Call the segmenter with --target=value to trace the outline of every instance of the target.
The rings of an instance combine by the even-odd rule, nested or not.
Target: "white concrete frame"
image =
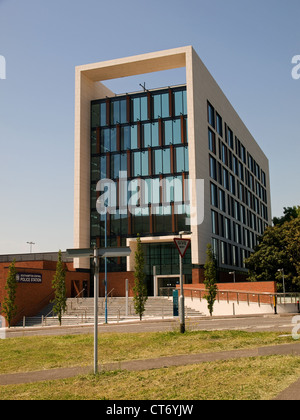
[[[186,72],[188,125],[189,147],[189,168],[191,208],[197,209],[204,206],[204,221],[200,225],[199,217],[195,218],[192,226],[187,228],[192,232],[192,264],[204,264],[206,256],[206,247],[211,238],[210,191],[207,122],[207,100],[209,100],[254,158],[266,174],[267,180],[268,203],[270,203],[270,197],[268,161],[266,157],[239,117],[222,91],[191,46],[179,48],[108,61],[85,65],[76,67],[75,74],[75,148],[74,211],[74,248],[85,248],[90,246],[90,104],[92,100],[115,95],[100,82],[107,80],[148,73],[185,67]],[[204,198],[196,195],[196,180],[204,180]],[[79,259],[73,262],[76,268],[89,268],[89,260]],[[271,211],[269,206],[269,223],[271,223]]]

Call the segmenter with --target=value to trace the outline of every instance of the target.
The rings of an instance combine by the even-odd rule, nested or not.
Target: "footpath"
[[[126,370],[133,371],[154,369],[194,364],[222,360],[229,360],[235,358],[255,357],[273,355],[300,355],[300,343],[293,343],[291,344],[284,344],[272,346],[268,346],[251,349],[246,349],[226,351],[211,353],[204,353],[155,358],[143,360],[137,360],[117,362],[99,365],[99,371],[112,370]],[[32,372],[17,373],[0,375],[0,385],[13,385],[60,379],[64,379],[80,375],[88,374],[93,372],[93,368],[89,365],[84,367],[72,367],[47,370]],[[290,386],[276,397],[275,400],[300,400],[300,377],[299,380]]]

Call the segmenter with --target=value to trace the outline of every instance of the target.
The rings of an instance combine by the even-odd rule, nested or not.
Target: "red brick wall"
[[[17,272],[22,273],[42,274],[42,284],[28,284],[18,283],[17,289],[16,302],[18,312],[14,323],[18,322],[25,316],[34,316],[42,309],[53,299],[54,295],[52,287],[52,282],[56,268],[56,262],[50,261],[31,261],[27,262],[16,262]],[[66,281],[67,297],[71,297],[72,282],[76,280],[81,292],[84,279],[85,280],[89,280],[89,274],[74,271],[72,262],[65,264],[66,270]],[[2,305],[5,294],[5,287],[8,274],[8,268],[11,263],[0,263],[0,302]]]
[[[108,294],[113,288],[112,296],[117,297],[125,297],[125,280],[128,279],[129,281],[129,296],[133,296],[134,276],[134,272],[118,272],[114,273],[107,273],[107,290]],[[105,274],[100,272],[99,277],[99,296],[101,297],[105,296],[105,289],[104,282]]]

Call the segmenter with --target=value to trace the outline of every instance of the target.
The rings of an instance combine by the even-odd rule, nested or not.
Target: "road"
[[[291,334],[295,324],[292,322],[295,315],[272,315],[225,317],[211,317],[191,318],[186,320],[186,330],[243,330],[251,332],[272,331],[282,332],[284,334]],[[179,328],[179,321],[171,319],[165,320],[149,320],[125,322],[103,324],[99,324],[99,333],[110,332],[120,333],[133,332],[150,332],[173,331]],[[70,326],[54,327],[16,328],[7,329],[6,338],[10,338],[23,336],[40,335],[54,335],[77,334],[82,334],[93,333],[93,325],[87,325]],[[298,321],[300,327],[300,317]]]

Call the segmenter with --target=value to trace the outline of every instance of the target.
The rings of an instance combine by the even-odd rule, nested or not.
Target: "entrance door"
[[[161,296],[168,296],[169,294],[172,295],[172,289],[176,289],[176,285],[179,284],[179,277],[173,277],[175,276],[169,277],[165,276],[167,277],[159,277],[158,280],[158,295]]]

